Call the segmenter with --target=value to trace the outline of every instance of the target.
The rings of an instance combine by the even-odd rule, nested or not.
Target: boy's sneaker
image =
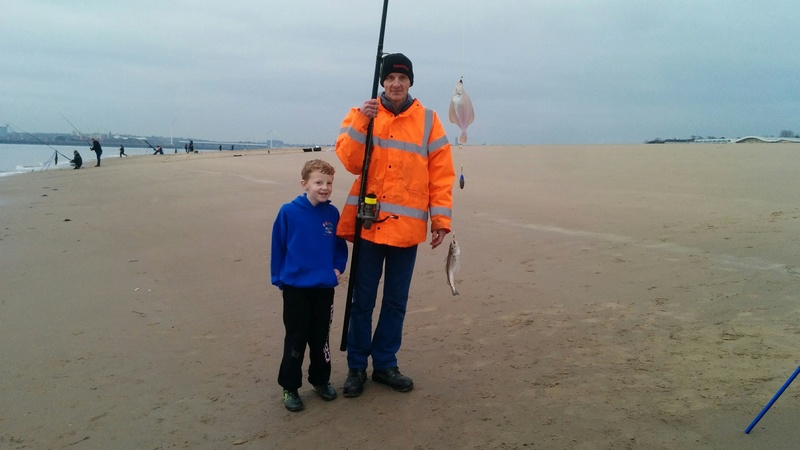
[[[330,383],[323,385],[312,385],[313,388],[319,395],[323,400],[328,401],[335,399],[337,396],[337,392]]]
[[[297,391],[292,391],[284,390],[284,404],[287,410],[294,412],[300,411],[304,408],[304,404]]]

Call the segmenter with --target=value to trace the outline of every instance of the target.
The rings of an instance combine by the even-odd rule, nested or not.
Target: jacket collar
[[[404,112],[410,108],[413,103],[414,98],[407,94],[405,101],[401,104],[399,109],[396,110],[395,106],[392,104],[386,96],[385,91],[380,95],[382,105],[388,110],[396,115],[398,115]]]

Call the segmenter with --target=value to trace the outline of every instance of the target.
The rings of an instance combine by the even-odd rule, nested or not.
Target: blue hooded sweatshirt
[[[271,283],[281,289],[286,285],[298,288],[332,288],[339,284],[333,269],[338,269],[340,273],[344,273],[348,255],[347,245],[345,240],[336,236],[336,229],[340,215],[338,209],[328,201],[312,206],[304,193],[281,207],[274,223],[272,233],[271,264]]]

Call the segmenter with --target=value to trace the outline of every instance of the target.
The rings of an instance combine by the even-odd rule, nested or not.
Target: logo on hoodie
[[[324,235],[333,235],[334,233],[334,224],[331,222],[326,221],[322,223],[323,227],[323,231]]]

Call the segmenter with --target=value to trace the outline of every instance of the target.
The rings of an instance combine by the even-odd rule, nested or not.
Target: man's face
[[[410,80],[407,75],[400,73],[389,73],[383,82],[383,86],[387,97],[394,104],[400,104],[407,98],[408,92],[411,85]]]

